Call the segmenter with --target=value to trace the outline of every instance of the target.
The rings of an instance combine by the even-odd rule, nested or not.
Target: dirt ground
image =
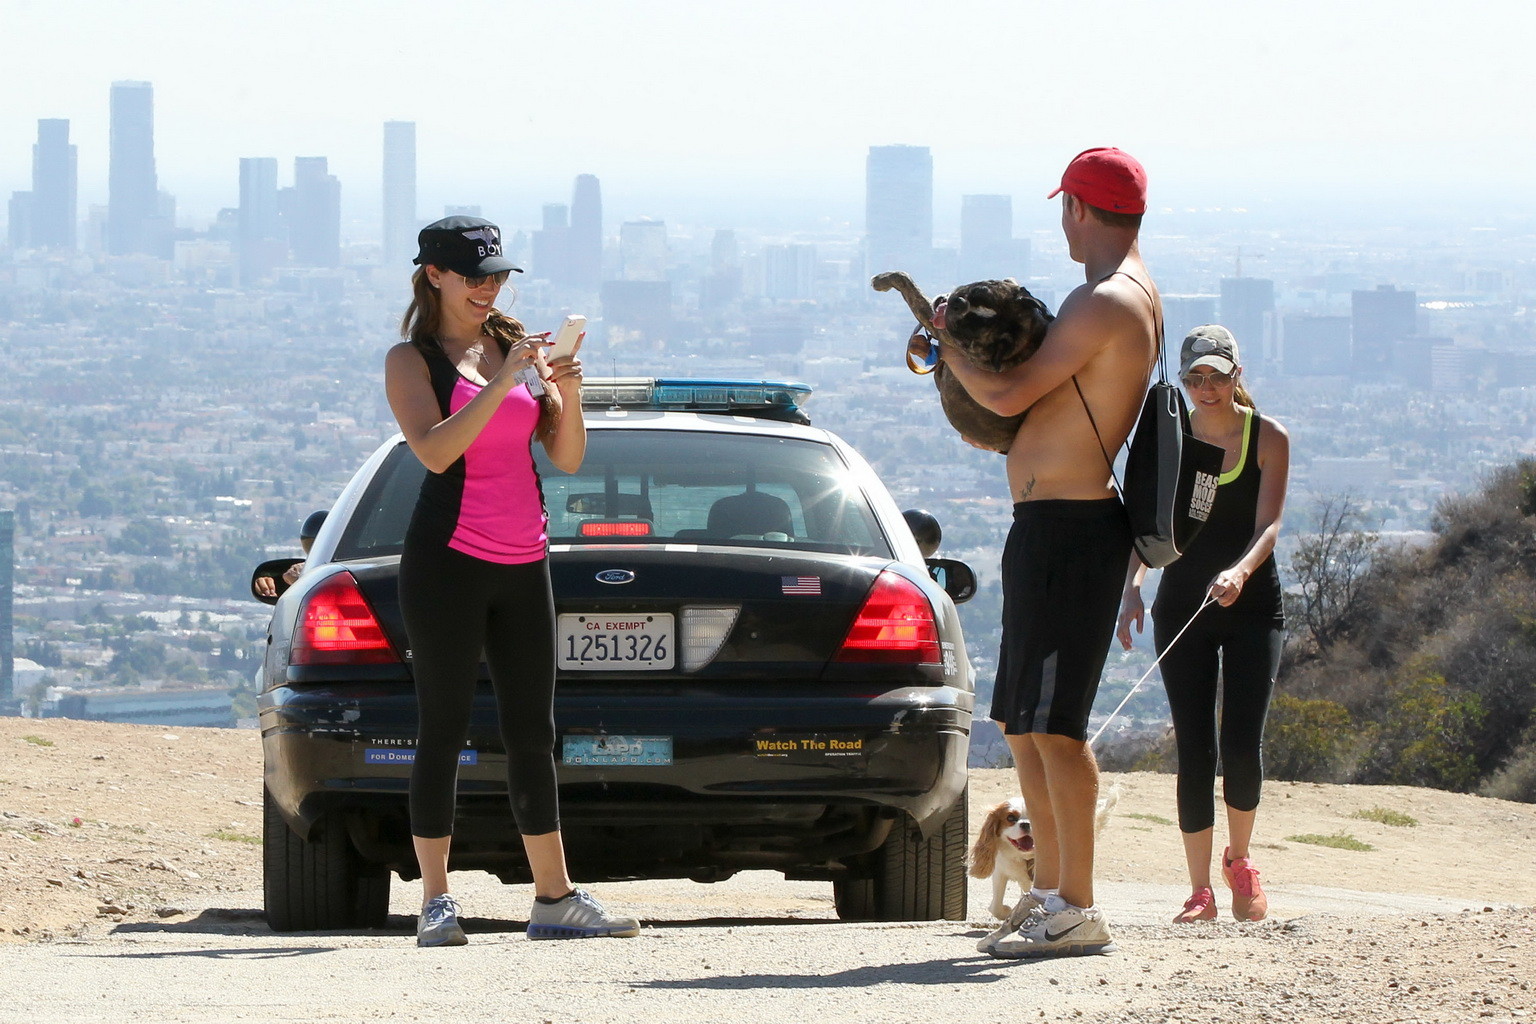
[[[1106,905],[1130,956],[1095,958],[1132,977],[1154,977],[1133,951],[1157,948],[1157,997],[1112,1014],[1123,1021],[1212,1020],[1507,1021],[1536,1019],[1536,871],[1536,806],[1412,788],[1267,783],[1253,852],[1271,897],[1271,920],[1258,924],[1219,923],[1191,928],[1165,923],[1178,908],[1185,869],[1173,815],[1173,777],[1140,773],[1104,777],[1120,797],[1100,845],[1098,875],[1122,906]],[[260,931],[261,752],[257,732],[0,718],[0,943],[102,942],[126,931],[189,920],[211,907],[233,908]],[[706,886],[626,882],[626,904],[655,906],[709,899]],[[972,772],[972,831],[991,805],[1016,790],[1009,771]],[[1281,1017],[1244,1011],[1245,997],[1260,983],[1290,1007]],[[972,881],[970,935],[991,926],[985,912],[987,883]],[[784,916],[827,917],[829,892]],[[397,884],[396,914],[409,914],[409,887]],[[1136,909],[1124,904],[1140,885],[1151,901]],[[839,925],[809,929],[809,943]]]

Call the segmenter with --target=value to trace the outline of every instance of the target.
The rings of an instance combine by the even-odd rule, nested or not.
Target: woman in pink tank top
[[[556,468],[573,473],[585,457],[586,438],[580,402],[581,363],[573,357],[545,360],[546,335],[528,335],[521,324],[492,305],[514,266],[502,253],[499,228],[477,217],[449,217],[421,230],[411,303],[402,322],[403,341],[386,358],[386,388],[390,404],[408,445],[428,470],[405,541],[399,572],[400,605],[410,643],[419,715],[417,746],[410,784],[411,831],[424,886],[416,939],[420,946],[462,945],[467,941],[447,880],[460,752],[464,748],[482,649],[495,691],[511,805],[534,881],[535,898],[527,929],[530,939],[638,934],[638,921],[610,914],[569,878],[561,839],[554,758],[555,617],[547,561],[546,515],[530,445],[538,440]],[[537,386],[518,379],[532,370]]]

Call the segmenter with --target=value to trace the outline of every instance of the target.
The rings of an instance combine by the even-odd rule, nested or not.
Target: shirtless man
[[[999,957],[1072,955],[1113,951],[1110,932],[1093,894],[1094,817],[1098,788],[1098,767],[1085,740],[1087,722],[1114,629],[1131,540],[1124,509],[1110,484],[1108,462],[1132,430],[1156,356],[1159,314],[1155,287],[1138,253],[1138,232],[1145,205],[1145,172],[1136,160],[1116,148],[1096,148],[1074,157],[1053,196],[1062,193],[1062,224],[1072,259],[1085,265],[1087,282],[1068,295],[1037,354],[1013,369],[998,374],[975,369],[961,356],[946,362],[976,402],[1002,416],[1027,413],[1005,460],[1016,511],[1002,559],[1003,635],[991,717],[1001,723],[1014,758],[1037,849],[1035,885],[1006,924],[981,942],[979,949]]]

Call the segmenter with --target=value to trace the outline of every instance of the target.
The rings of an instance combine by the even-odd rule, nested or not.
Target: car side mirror
[[[926,563],[930,577],[941,586],[956,604],[964,603],[976,594],[977,582],[974,572],[967,563],[955,559],[941,558],[927,558]]]
[[[902,513],[903,517],[912,533],[924,558],[931,559],[938,549],[942,540],[942,530],[936,518],[926,510],[908,509]]]
[[[251,578],[251,593],[254,598],[266,604],[273,605],[291,585],[284,580],[284,574],[295,565],[306,561],[301,558],[280,558],[266,561],[257,566]]]

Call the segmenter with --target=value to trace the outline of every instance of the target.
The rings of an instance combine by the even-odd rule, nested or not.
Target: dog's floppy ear
[[[980,829],[971,852],[971,877],[986,878],[992,875],[995,867],[998,845],[1001,840],[1002,818],[1007,811],[1007,804],[1004,803],[993,809],[988,815]]]

